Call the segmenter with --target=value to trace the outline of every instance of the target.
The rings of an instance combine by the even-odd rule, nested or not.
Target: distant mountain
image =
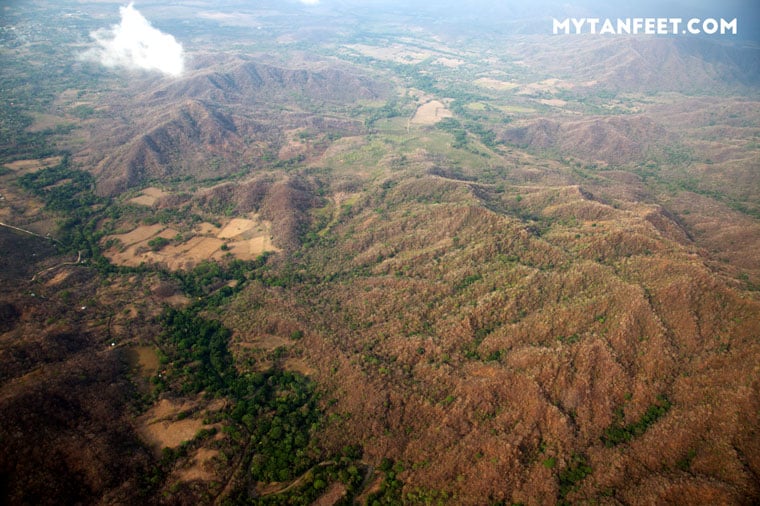
[[[542,69],[558,77],[587,82],[591,90],[604,89],[622,92],[678,91],[685,92],[724,93],[760,86],[760,48],[756,45],[687,37],[601,36],[560,35],[552,37],[530,37],[530,43],[517,44],[506,50],[533,68]]]

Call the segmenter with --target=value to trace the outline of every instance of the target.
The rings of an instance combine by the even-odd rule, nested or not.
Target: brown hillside
[[[533,150],[554,152],[566,155],[575,156],[593,163],[599,161],[617,165],[632,162],[641,162],[660,154],[663,146],[674,141],[674,136],[670,134],[661,126],[646,116],[625,116],[623,117],[592,117],[579,120],[559,120],[542,118],[528,120],[505,129],[500,137],[504,142]]]
[[[696,501],[714,497],[716,502],[737,503],[760,496],[756,480],[760,462],[753,457],[757,413],[746,407],[757,404],[760,394],[755,378],[759,306],[715,279],[714,274],[681,244],[677,224],[655,207],[640,205],[622,211],[593,200],[577,188],[547,189],[525,197],[520,203],[556,220],[540,234],[513,217],[485,210],[463,184],[445,189],[432,178],[416,187],[401,185],[386,194],[391,207],[378,215],[376,206],[357,213],[335,230],[336,250],[315,252],[301,265],[334,281],[300,286],[289,293],[252,286],[227,312],[226,321],[242,339],[260,325],[288,332],[294,317],[307,334],[297,353],[314,369],[316,378],[335,394],[334,423],[326,428],[325,441],[336,448],[359,439],[370,463],[388,456],[406,463],[404,493],[429,490],[445,491],[455,504],[482,504],[483,498],[530,504],[552,504],[561,496],[575,502],[611,495],[622,502],[666,502],[681,494]],[[673,404],[664,416],[625,443],[604,444],[610,427],[637,424],[660,397]],[[580,454],[593,471],[573,492],[561,491],[559,476],[568,471]],[[440,204],[419,204],[425,182],[432,193],[444,192]],[[263,299],[266,307],[248,309]]]
[[[258,62],[249,61],[235,64],[228,70],[212,70],[211,72],[206,68],[152,92],[147,97],[158,102],[182,100],[187,98],[200,99],[216,103],[263,102],[274,99],[289,99],[289,95],[296,94],[296,98],[340,102],[378,98],[383,92],[383,88],[368,78],[343,69],[327,66],[313,68],[286,68]],[[212,69],[219,65],[211,65]]]
[[[350,102],[362,99],[375,99],[387,93],[387,87],[361,74],[328,64],[321,64],[313,68],[288,69],[262,63],[223,59],[211,69],[201,68],[178,80],[167,82],[138,81],[133,87],[113,98],[107,119],[92,124],[89,142],[75,155],[82,164],[93,167],[98,180],[98,193],[112,196],[150,180],[187,178],[208,179],[226,176],[262,165],[268,153],[277,153],[285,142],[284,130],[311,128],[323,135],[347,135],[362,131],[361,123],[355,120],[322,112],[316,115],[309,109],[327,103]],[[324,144],[314,143],[309,150],[326,149]],[[290,103],[289,107],[272,107],[273,103]],[[147,85],[154,88],[147,92],[139,88]]]
[[[167,119],[159,119],[157,124],[125,145],[115,150],[98,166],[97,173],[100,181],[99,190],[105,194],[115,194],[149,179],[160,179],[185,175],[204,177],[214,170],[220,176],[229,174],[239,169],[239,165],[228,158],[234,153],[244,159],[250,158],[255,154],[245,145],[244,136],[254,136],[264,129],[249,121],[239,128],[232,118],[199,102],[187,102],[166,113]]]
[[[214,212],[220,212],[226,209],[233,209],[236,214],[243,214],[254,211],[261,213],[262,218],[272,223],[272,233],[275,245],[288,251],[293,251],[299,246],[302,234],[306,231],[311,220],[308,210],[321,204],[321,199],[315,196],[315,183],[303,177],[280,177],[263,175],[240,183],[225,183],[202,191],[196,199],[201,208]]]

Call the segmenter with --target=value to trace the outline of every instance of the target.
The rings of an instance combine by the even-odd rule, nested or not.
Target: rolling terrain
[[[498,33],[478,38],[460,23],[386,13],[379,21],[362,9],[235,4],[232,17],[201,3],[185,12],[162,6],[145,7],[158,26],[185,38],[188,65],[180,77],[111,68],[70,58],[90,30],[112,13],[103,5],[84,13],[64,2],[71,24],[39,21],[55,8],[44,3],[9,10],[2,47],[5,65],[0,177],[0,417],[0,496],[9,504],[488,504],[752,504],[760,501],[760,222],[758,49],[750,43],[703,39],[555,37]],[[49,40],[28,39],[30,19],[50,25]],[[24,64],[31,55],[47,63],[45,69]]]
[[[219,179],[257,168],[276,157],[289,130],[307,129],[341,135],[361,132],[358,121],[327,113],[331,103],[381,99],[387,92],[387,87],[368,78],[342,70],[335,65],[317,69],[303,68],[292,69],[244,60],[214,65],[218,70],[208,71],[211,56],[199,57],[197,63],[199,70],[172,82],[147,83],[141,80],[134,88],[105,100],[109,105],[98,114],[104,119],[91,123],[92,141],[83,155],[82,163],[96,167],[94,171],[99,180],[99,193],[111,196],[154,180],[169,180],[189,176],[201,179]],[[281,104],[291,102],[290,97],[298,97],[296,102],[283,108]]]

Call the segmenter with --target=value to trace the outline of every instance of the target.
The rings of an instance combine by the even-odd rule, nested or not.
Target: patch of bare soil
[[[263,497],[277,493],[281,492],[284,488],[282,482],[274,482],[268,483],[262,482],[258,482],[256,488],[259,495]]]
[[[207,222],[203,222],[196,225],[195,230],[198,234],[205,235],[214,235],[219,232],[220,228],[213,224]]]
[[[567,102],[563,100],[554,98],[556,99],[541,99],[537,100],[539,103],[555,107],[561,107],[566,106]]]
[[[138,196],[133,198],[129,200],[129,202],[150,207],[154,205],[161,198],[168,194],[164,191],[155,187],[148,187],[143,190]]]
[[[204,427],[201,420],[193,419],[184,419],[177,421],[164,420],[151,422],[140,428],[139,432],[146,442],[152,446],[158,454],[164,447],[174,448],[178,446],[183,442],[192,440],[199,431]]]
[[[171,417],[173,417],[181,412],[195,409],[199,406],[199,402],[187,400],[173,400],[164,398],[158,401],[146,414],[147,418],[154,421]]]
[[[233,218],[217,235],[218,238],[223,239],[227,239],[239,237],[246,233],[256,229],[257,224],[254,220],[238,218]]]
[[[38,113],[33,115],[34,119],[33,123],[28,127],[28,131],[33,132],[39,132],[68,124],[70,124],[71,120],[63,117],[51,114]]]
[[[52,277],[52,278],[45,283],[46,286],[51,287],[57,286],[63,284],[69,277],[72,271],[66,270],[61,270]]]
[[[186,441],[191,441],[202,428],[211,428],[212,426],[203,424],[201,410],[201,401],[162,399],[144,414],[138,418],[137,432],[144,441],[153,448],[157,455],[164,448],[174,448]],[[210,410],[213,406],[207,406]]]
[[[573,83],[566,82],[556,78],[550,78],[541,81],[527,84],[520,87],[518,94],[523,95],[534,95],[540,93],[556,93],[563,89],[569,89],[575,87]]]
[[[367,500],[370,495],[380,491],[382,486],[383,479],[382,475],[379,474],[374,477],[370,483],[368,483],[361,495],[356,498],[356,504],[366,504]]]
[[[434,61],[437,63],[450,68],[455,68],[460,66],[465,63],[462,59],[450,58],[441,57]]]
[[[297,358],[288,358],[284,364],[284,369],[287,370],[297,372],[305,376],[310,376],[316,373],[315,369],[309,366],[304,360]]]
[[[412,50],[405,46],[400,44],[392,44],[388,46],[373,46],[362,44],[355,44],[346,46],[364,55],[382,60],[400,63],[419,63],[431,56],[431,53],[426,51],[418,51]]]
[[[135,346],[126,351],[127,360],[129,361],[130,366],[144,378],[149,378],[153,376],[158,372],[159,366],[159,359],[156,350],[153,346]]]
[[[41,159],[36,159],[18,160],[4,165],[6,167],[14,171],[19,175],[34,172],[39,170],[57,165],[61,161],[62,157],[60,156],[55,156]]]
[[[132,346],[124,349],[124,354],[134,379],[134,383],[142,391],[147,393],[152,391],[154,387],[150,380],[158,373],[160,366],[159,358],[156,349],[152,346]],[[123,327],[117,324],[113,326],[114,335],[118,335],[124,332]]]
[[[213,459],[219,454],[218,450],[206,448],[199,448],[193,456],[190,462],[190,466],[180,470],[177,475],[181,481],[209,481],[213,480],[217,477],[213,469]]]
[[[190,303],[190,299],[186,296],[182,294],[176,294],[171,296],[170,296],[163,299],[164,302],[173,307],[182,307],[186,306]]]
[[[118,239],[124,246],[131,246],[150,239],[152,238],[165,229],[165,226],[160,224],[156,224],[152,225],[148,225],[140,226],[128,233],[115,235],[110,237]]]
[[[418,108],[411,120],[411,124],[428,125],[432,125],[442,120],[453,116],[451,112],[441,101],[435,100],[431,100]]]
[[[189,269],[205,260],[220,260],[228,254],[242,260],[253,260],[264,252],[280,250],[272,244],[271,223],[253,214],[248,218],[233,218],[220,229],[208,223],[200,223],[190,238],[177,243],[178,231],[160,224],[143,225],[128,233],[110,236],[105,240],[116,239],[120,245],[113,247],[106,252],[106,256],[116,265],[137,266],[143,263],[163,264],[171,270]],[[149,241],[159,237],[167,239],[170,243],[158,249],[152,248]]]
[[[336,504],[344,498],[347,492],[344,484],[339,482],[335,482],[327,489],[325,493],[312,503],[312,506],[332,506]]]
[[[510,90],[518,87],[518,84],[506,81],[502,81],[497,79],[486,77],[475,79],[474,83],[479,86],[486,88],[491,89],[502,91]]]
[[[206,237],[196,236],[186,242],[176,245],[170,245],[157,252],[147,252],[142,255],[147,258],[149,262],[160,263],[165,263],[169,269],[174,270],[186,268],[190,267],[208,259],[220,259],[224,256],[225,252],[221,250],[224,241],[214,237]]]

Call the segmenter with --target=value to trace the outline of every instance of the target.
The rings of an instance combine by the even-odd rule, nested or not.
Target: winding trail
[[[36,273],[31,280],[31,283],[35,281],[39,275],[59,268],[63,266],[70,265],[77,265],[81,263],[82,259],[82,251],[80,250],[77,257],[76,261],[70,262],[64,262],[48,268],[43,270]]]
[[[266,497],[285,493],[301,485],[303,482],[309,475],[312,471],[318,467],[323,467],[336,464],[333,460],[321,462],[313,466],[309,469],[296,478],[286,486],[278,490],[275,490],[261,496],[262,497]]]
[[[16,231],[20,232],[60,244],[61,242],[49,236],[44,236],[35,232],[19,227],[2,222],[0,222],[0,227],[4,227]],[[82,252],[80,249],[76,261],[70,262],[63,262],[38,272],[32,277],[31,282],[33,282],[42,274],[59,268],[66,265],[77,265],[81,263],[82,259]]]
[[[0,226],[25,233],[30,235],[44,239],[49,240],[56,242],[60,244],[60,242],[53,238],[48,236],[44,236],[29,230],[28,230],[2,222],[0,222]]]
[[[314,465],[299,476],[287,483],[283,483],[281,487],[267,492],[258,497],[263,498],[283,494],[303,484],[303,483],[316,468],[337,464],[333,459],[328,461],[323,461]],[[245,459],[241,457],[241,461],[237,465],[226,485],[220,494],[215,498],[214,505],[222,504],[228,497],[231,492],[234,485],[234,478],[240,471]]]

